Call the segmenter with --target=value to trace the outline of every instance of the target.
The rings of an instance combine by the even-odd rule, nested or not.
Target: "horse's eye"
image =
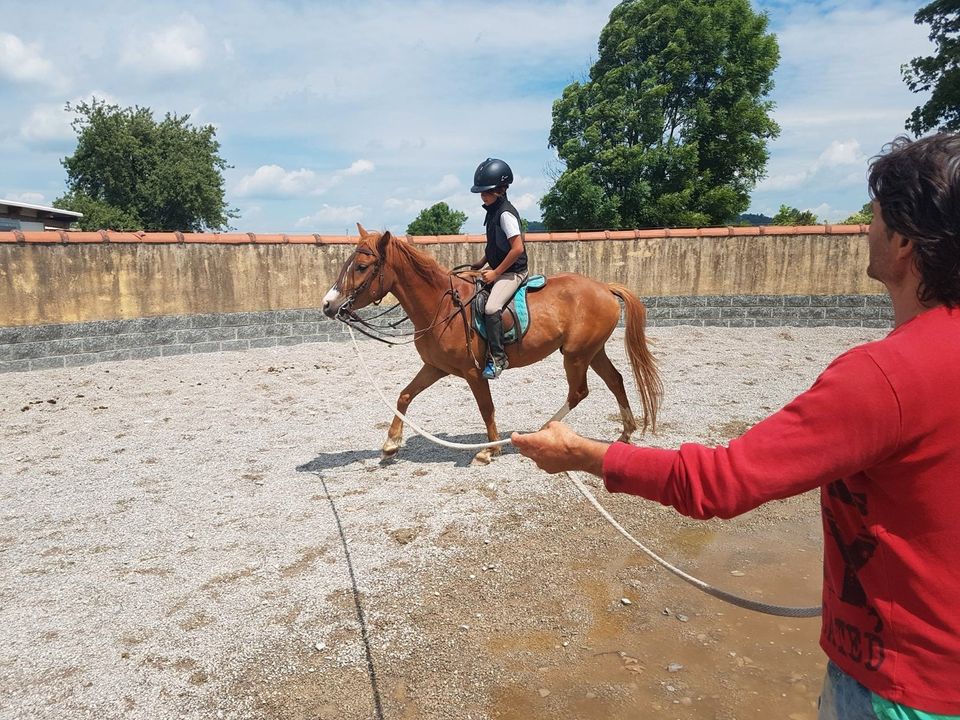
[[[356,264],[356,270],[359,272],[363,272],[367,269],[367,265],[358,264],[357,266]]]

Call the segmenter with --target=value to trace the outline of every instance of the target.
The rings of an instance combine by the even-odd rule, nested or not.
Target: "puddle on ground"
[[[601,560],[602,573],[584,564],[571,574],[588,609],[589,621],[561,644],[556,633],[542,631],[492,638],[486,649],[507,675],[525,677],[525,683],[493,689],[489,716],[498,720],[544,720],[560,717],[584,720],[631,720],[653,714],[667,718],[786,718],[790,720],[813,720],[826,660],[818,646],[819,618],[784,618],[747,611],[714,599],[674,577],[653,579],[653,573],[668,573],[641,554],[624,551]],[[708,583],[746,597],[770,603],[794,606],[818,606],[822,578],[819,517],[780,523],[775,530],[730,538],[707,524],[679,530],[663,550],[668,560]]]

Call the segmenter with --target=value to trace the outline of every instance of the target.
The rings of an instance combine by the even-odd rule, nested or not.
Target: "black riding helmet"
[[[509,186],[513,181],[513,173],[508,164],[502,160],[494,158],[488,158],[477,167],[474,176],[474,184],[471,189],[474,194],[490,190],[503,186]]]

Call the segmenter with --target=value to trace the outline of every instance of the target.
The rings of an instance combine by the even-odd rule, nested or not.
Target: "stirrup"
[[[503,365],[495,363],[493,359],[489,359],[482,373],[483,377],[489,380],[498,378],[504,369],[508,368],[508,362],[504,361]]]

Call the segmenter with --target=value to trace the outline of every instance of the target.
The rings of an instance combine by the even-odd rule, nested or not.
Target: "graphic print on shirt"
[[[843,587],[830,589],[839,594],[840,601],[862,611],[863,623],[859,626],[839,618],[825,617],[826,639],[840,652],[871,670],[877,670],[884,661],[884,645],[880,635],[884,627],[878,611],[868,602],[866,592],[859,578],[858,574],[874,556],[878,543],[862,522],[853,540],[847,540],[831,507],[824,505],[822,509],[826,524],[844,565]],[[853,509],[861,519],[867,514],[867,498],[865,493],[853,493],[841,479],[828,486],[827,493],[829,497]]]

